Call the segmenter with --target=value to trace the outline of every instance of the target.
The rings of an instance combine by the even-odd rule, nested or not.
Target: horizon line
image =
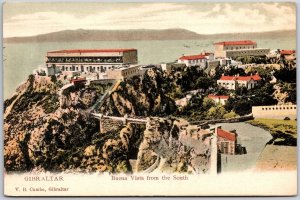
[[[265,31],[261,31],[245,32],[226,32],[218,33],[204,34],[195,32],[188,29],[176,27],[174,28],[158,29],[154,29],[148,28],[150,29],[145,28],[133,29],[85,29],[81,28],[73,29],[67,29],[56,31],[45,33],[35,35],[23,36],[19,36],[3,37],[3,39],[16,38],[17,38],[35,37],[48,34],[61,32],[66,31],[76,31],[80,30],[93,31],[126,31],[143,30],[150,30],[157,31],[170,30],[179,29],[189,31],[199,35],[205,35],[207,36],[212,35],[231,34],[242,34],[261,33],[275,32],[286,31],[297,31],[297,29],[281,29]]]

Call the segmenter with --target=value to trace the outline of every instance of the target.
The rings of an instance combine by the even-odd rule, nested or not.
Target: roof
[[[202,55],[209,56],[212,54],[215,54],[212,52],[203,52]]]
[[[224,130],[219,128],[217,128],[217,136],[220,137],[227,139],[231,141],[235,141],[236,140],[236,136],[235,134]]]
[[[263,79],[258,75],[260,74],[256,74],[252,76],[253,80],[257,81]]]
[[[256,44],[256,42],[249,40],[244,40],[240,41],[226,41],[214,43],[214,45],[252,45]]]
[[[183,56],[178,59],[182,60],[193,60],[202,59],[206,59],[205,55],[201,54],[197,55],[193,55],[187,56]]]
[[[281,50],[280,53],[282,55],[290,55],[295,53],[295,50]]]
[[[64,50],[50,51],[47,53],[95,53],[106,52],[104,53],[109,52],[124,52],[137,50],[132,48],[130,49],[74,49]]]
[[[209,94],[208,97],[214,99],[220,99],[218,98],[223,99],[228,99],[229,97],[230,96],[222,95],[215,95]]]
[[[245,81],[250,81],[252,79],[256,81],[258,81],[262,79],[259,75],[260,74],[254,74],[256,75],[248,76],[220,76],[222,77],[218,80],[223,80],[227,81],[226,80],[230,81],[230,80]]]
[[[225,76],[223,74],[219,80],[236,80],[236,76]]]
[[[85,82],[86,80],[86,79],[84,76],[83,78],[79,78],[71,79],[70,82],[76,83]]]

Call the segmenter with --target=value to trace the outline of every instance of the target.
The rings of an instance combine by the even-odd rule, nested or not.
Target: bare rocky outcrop
[[[205,173],[209,170],[210,150],[210,146],[205,135],[200,133],[198,128],[198,132],[193,134],[189,131],[187,133],[186,129],[192,126],[184,120],[176,120],[157,118],[152,118],[148,121],[141,146],[140,144],[137,165],[137,171],[142,171],[147,172],[156,170],[164,172],[178,172],[182,173],[186,172],[191,173]],[[198,133],[200,136],[195,138]]]
[[[161,88],[162,73],[158,70],[149,70],[143,78],[138,77],[122,82],[114,89],[109,97],[104,99],[104,104],[98,110],[94,108],[94,104],[101,98],[108,86],[101,85],[79,86],[69,85],[62,90],[62,85],[60,81],[49,77],[31,76],[20,86],[12,97],[4,102],[4,163],[6,172],[26,171],[91,172],[132,173],[132,167],[129,160],[137,160],[137,170],[151,172],[155,170],[183,172],[195,171],[203,174],[208,170],[209,148],[202,139],[196,143],[199,147],[185,139],[181,139],[182,133],[182,123],[175,120],[156,117],[148,118],[147,125],[130,123],[120,124],[113,129],[100,133],[99,121],[91,116],[91,110],[95,110],[108,115],[121,116],[126,114],[130,116],[165,116],[175,111],[176,107],[173,100],[167,97]]]
[[[164,93],[161,86],[163,77],[163,73],[158,70],[147,70],[143,78],[138,77],[134,77],[133,79],[122,82],[120,84],[112,93],[110,97],[106,102],[100,109],[100,113],[105,113],[109,115],[124,116],[126,113],[130,116],[165,116],[173,113],[176,111],[176,107],[175,102]]]

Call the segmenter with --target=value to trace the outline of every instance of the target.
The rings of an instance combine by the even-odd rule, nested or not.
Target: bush
[[[224,114],[223,118],[228,119],[237,117],[240,116],[233,111],[231,111],[231,112]]]
[[[58,82],[57,81],[57,79],[55,75],[52,75],[51,77],[51,81],[54,83]]]

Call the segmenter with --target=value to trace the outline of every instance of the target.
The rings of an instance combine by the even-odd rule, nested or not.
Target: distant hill
[[[4,38],[4,42],[20,43],[27,42],[46,42],[87,41],[121,41],[144,40],[182,40],[205,39],[210,39],[217,40],[218,38],[239,39],[247,39],[264,38],[271,39],[269,38],[288,37],[296,37],[296,30],[280,31],[263,32],[247,33],[234,33],[218,34],[208,35],[200,34],[184,29],[166,29],[162,30],[144,29],[120,30],[90,30],[78,29],[76,30],[67,30],[27,37],[16,37]]]

